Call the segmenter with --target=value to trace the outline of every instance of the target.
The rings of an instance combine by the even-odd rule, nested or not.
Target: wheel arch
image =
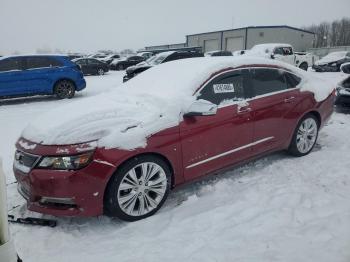
[[[106,184],[105,191],[108,186],[114,174],[122,167],[130,161],[135,158],[143,156],[153,156],[162,159],[168,166],[171,172],[171,186],[173,189],[175,182],[175,171],[173,166],[171,162],[167,157],[160,153],[156,152],[143,152],[129,157],[121,161],[121,162],[114,170],[112,174],[108,179],[107,183]],[[104,193],[105,196],[105,192]]]

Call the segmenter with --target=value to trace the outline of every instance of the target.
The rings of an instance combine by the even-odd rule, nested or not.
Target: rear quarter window
[[[289,88],[293,88],[297,87],[300,83],[301,82],[301,78],[293,74],[289,73],[285,73],[286,82],[288,87]]]
[[[62,66],[62,63],[56,59],[51,57],[29,57],[27,58],[26,59],[27,65],[27,69],[48,68],[53,67]]]

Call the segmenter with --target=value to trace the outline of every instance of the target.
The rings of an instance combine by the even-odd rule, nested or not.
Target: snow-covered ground
[[[300,158],[294,158],[282,153],[277,153],[232,170],[226,173],[178,188],[172,193],[164,206],[155,216],[138,222],[128,223],[106,217],[92,218],[59,218],[57,228],[51,228],[17,225],[10,225],[18,252],[25,262],[64,262],[152,261],[289,261],[350,262],[350,162],[349,153],[350,115],[336,112],[326,127],[321,131],[317,146],[310,155]],[[42,97],[0,102],[0,156],[3,160],[8,186],[9,209],[18,205],[10,214],[21,216],[42,216],[27,211],[22,198],[18,195],[12,169],[12,163],[15,142],[22,130],[32,118],[47,110],[95,95],[107,90],[115,88],[121,83],[123,72],[111,72],[103,77],[87,76],[88,88],[71,100],[57,100]],[[344,76],[336,73],[327,73],[319,75],[336,83]]]

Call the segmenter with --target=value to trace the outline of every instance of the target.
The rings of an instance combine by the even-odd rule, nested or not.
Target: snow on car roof
[[[192,58],[165,63],[151,68],[113,90],[94,97],[78,101],[56,108],[49,112],[41,114],[39,118],[30,123],[22,133],[23,137],[33,142],[49,145],[76,144],[94,140],[98,140],[98,146],[109,148],[119,148],[129,150],[147,145],[147,137],[162,130],[178,125],[181,118],[181,113],[185,111],[195,99],[193,93],[207,80],[215,73],[226,69],[249,65],[267,65],[281,66],[301,76],[307,74],[302,70],[278,61],[249,57],[216,57],[214,58]],[[319,83],[304,81],[303,87],[316,93],[315,99],[325,99],[331,91],[323,91],[322,86],[326,84],[322,79]]]
[[[273,51],[275,48],[280,47],[293,47],[289,44],[279,43],[268,43],[266,44],[260,44],[253,46],[254,47],[250,50],[248,50],[246,54],[251,55],[269,56]]]

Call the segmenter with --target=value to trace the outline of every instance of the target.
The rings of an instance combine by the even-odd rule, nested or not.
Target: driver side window
[[[240,100],[245,98],[243,86],[244,78],[243,74],[241,70],[238,70],[233,72],[227,73],[216,78],[209,82],[200,92],[200,95],[196,98],[206,100],[218,105],[225,101],[235,101]]]

